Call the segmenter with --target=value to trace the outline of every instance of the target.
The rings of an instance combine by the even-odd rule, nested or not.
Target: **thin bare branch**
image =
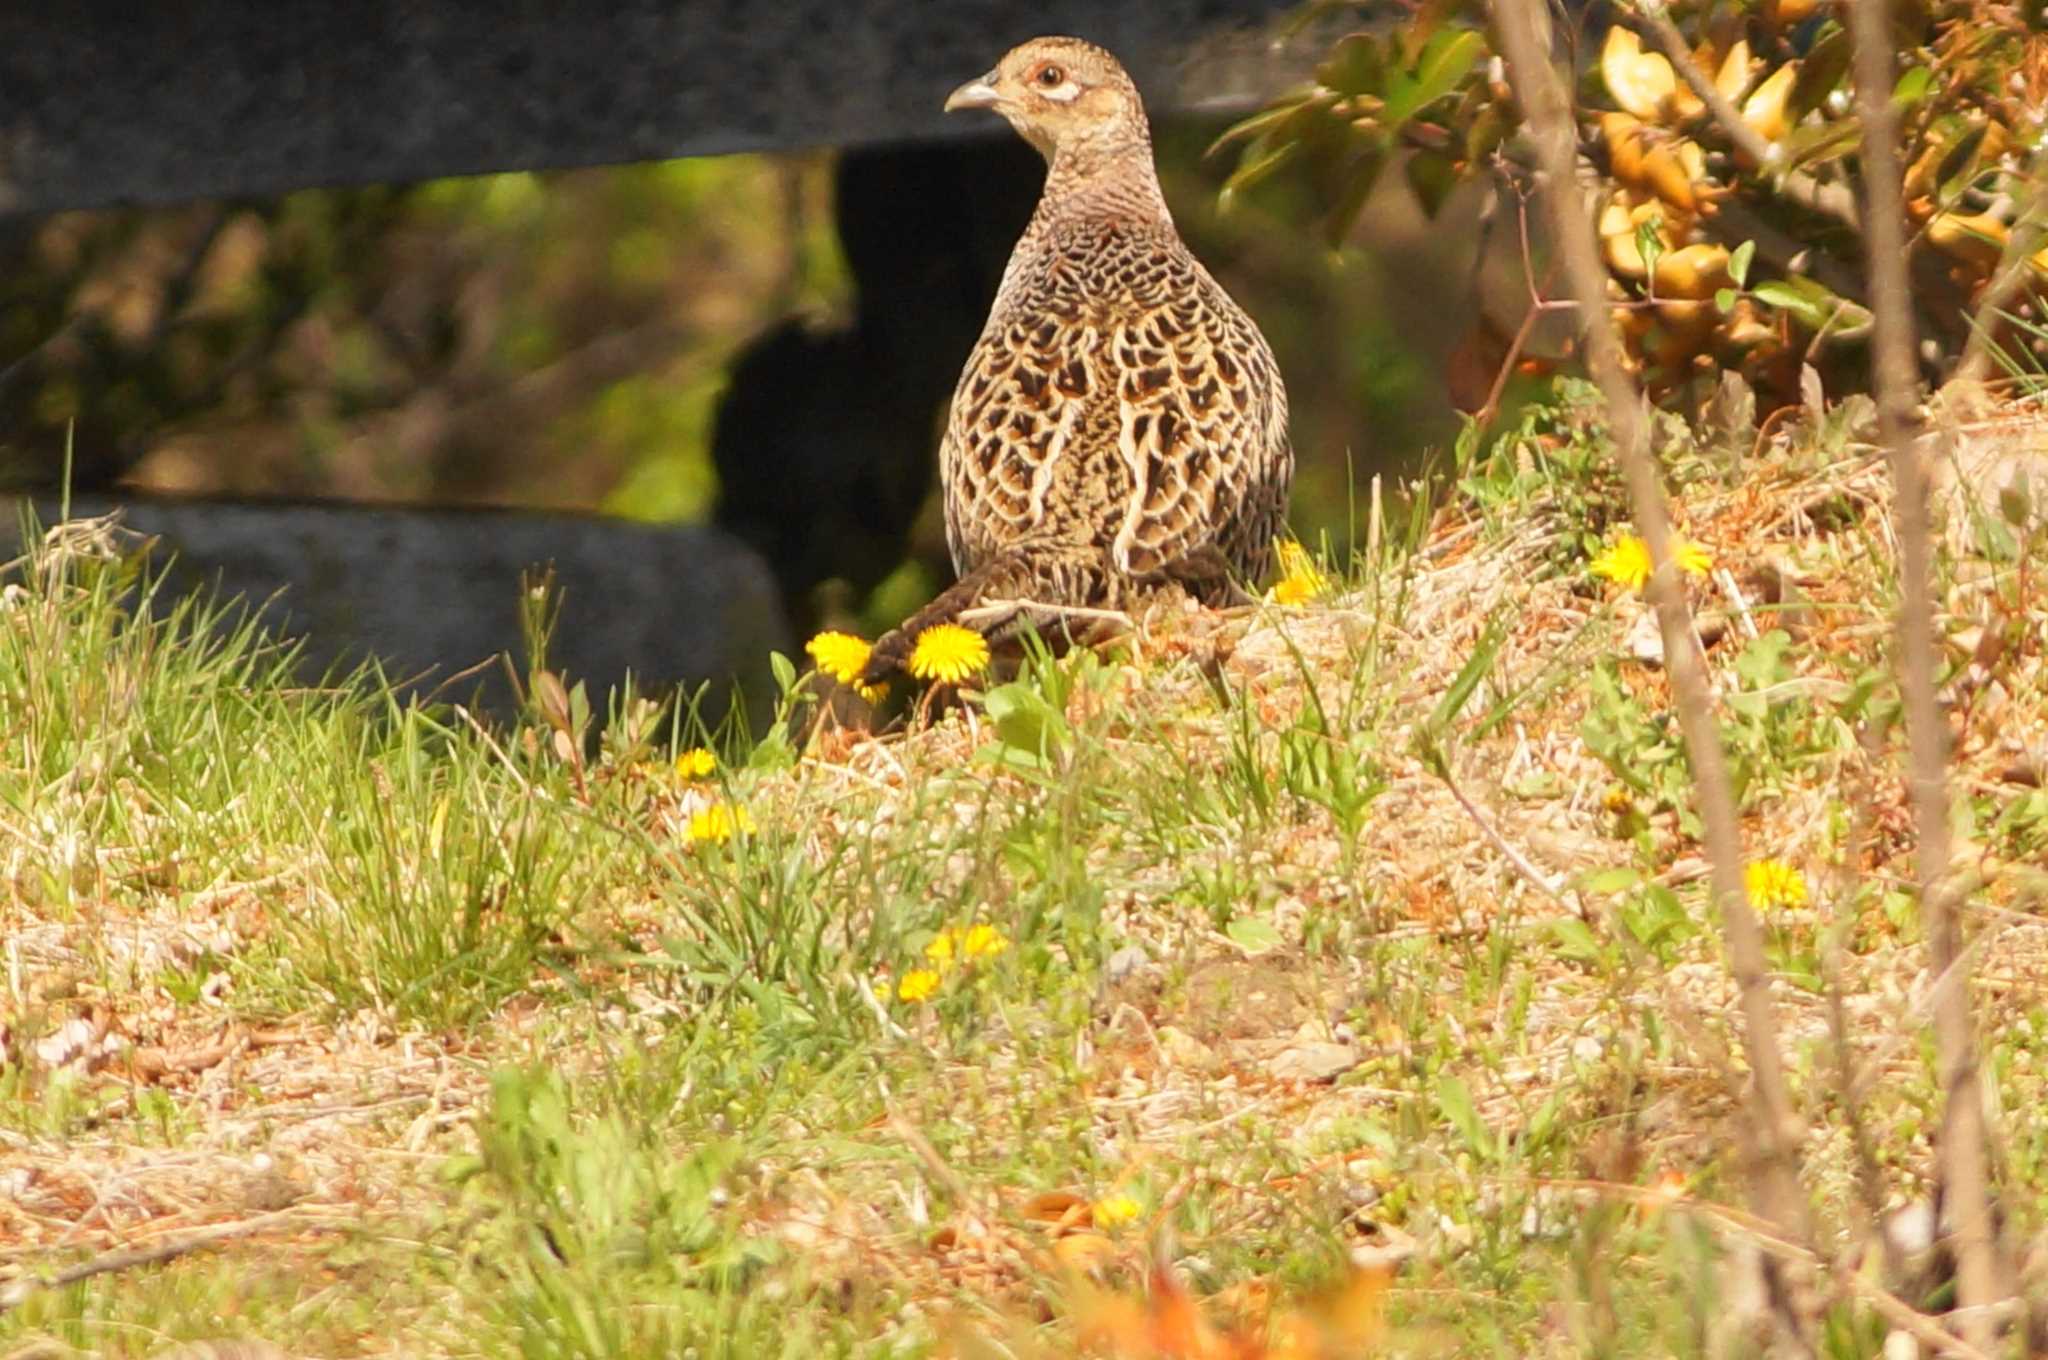
[[[108,1252],[45,1277],[29,1276],[8,1283],[0,1292],[0,1314],[16,1308],[40,1292],[59,1288],[102,1274],[121,1272],[161,1263],[192,1252],[251,1235],[299,1215],[295,1209],[283,1209],[241,1221],[210,1226],[151,1246]]]
[[[1671,981],[1669,976],[1658,973],[1644,948],[1618,919],[1618,913],[1609,910],[1611,936],[1632,963],[1645,974],[1657,974],[1667,1016],[1693,1047],[1698,1058],[1711,1070],[1728,1070],[1732,1067],[1730,1051],[1709,1028],[1695,1006]],[[1448,754],[1432,770],[1485,838],[1523,878],[1566,912],[1583,917],[1587,911],[1583,899],[1576,903],[1565,895],[1565,879],[1544,874],[1528,856],[1513,846],[1465,792],[1452,775]]]
[[[1784,1239],[1769,1224],[1732,1207],[1686,1196],[1672,1197],[1661,1194],[1656,1188],[1585,1179],[1533,1178],[1532,1183],[1546,1188],[1588,1191],[1631,1202],[1643,1207],[1689,1214],[1722,1233],[1742,1238],[1766,1257],[1814,1270],[1829,1265],[1809,1244]],[[1853,1269],[1848,1258],[1833,1264],[1834,1283],[1841,1292],[1861,1298],[1892,1325],[1913,1335],[1935,1354],[1962,1360],[1994,1360],[1992,1355],[1944,1331],[1936,1321]]]
[[[1563,883],[1544,873],[1504,837],[1451,776],[1447,759],[1435,773],[1480,832],[1523,878],[1557,905],[1574,914],[1579,910],[1564,894]]]
[[[1954,376],[1965,381],[1981,382],[1990,377],[1993,360],[1992,342],[1999,312],[2015,299],[2033,268],[2032,257],[2048,239],[2048,144],[2044,144],[2034,155],[2023,181],[2031,188],[2020,203],[1997,270],[1979,298],[1965,350]]]
[[[1857,103],[1863,127],[1862,160],[1875,332],[1874,353],[1880,432],[1895,478],[1895,530],[1900,550],[1900,601],[1897,644],[1910,759],[1910,785],[1917,827],[1917,860],[1922,916],[1934,973],[1941,977],[1960,967],[1962,946],[1956,888],[1950,881],[1951,850],[1946,783],[1948,731],[1938,705],[1927,468],[1915,446],[1916,370],[1907,267],[1896,111],[1891,100],[1894,67],[1888,0],[1864,0],[1850,7]],[[1973,1346],[1988,1351],[1995,1343],[1989,1308],[1999,1296],[2000,1273],[1988,1209],[1988,1133],[1965,976],[1958,972],[1958,981],[1933,1000],[1933,1029],[1946,1105],[1937,1148],[1947,1205],[1955,1226],[1962,1337]]]
[[[1858,869],[1865,861],[1872,835],[1875,791],[1869,765],[1858,765],[1848,774],[1851,820],[1843,866],[1836,875],[1831,896],[1835,918],[1829,925],[1821,957],[1831,1044],[1834,1051],[1837,1086],[1855,1160],[1855,1178],[1862,1221],[1857,1230],[1883,1254],[1886,1281],[1897,1280],[1900,1254],[1892,1238],[1882,1230],[1887,1196],[1867,1117],[1864,1078],[1851,1045],[1845,961],[1855,914],[1853,893]],[[1867,726],[1863,732],[1865,755],[1875,762],[1874,743]]]
[[[1741,852],[1733,794],[1717,732],[1705,665],[1673,557],[1671,524],[1639,394],[1623,366],[1620,340],[1604,302],[1606,281],[1586,206],[1577,194],[1574,123],[1542,37],[1542,0],[1493,0],[1492,9],[1511,77],[1539,158],[1560,255],[1571,294],[1578,299],[1588,365],[1606,398],[1619,462],[1628,485],[1633,515],[1656,565],[1648,588],[1660,627],[1674,700],[1691,764],[1730,965],[1740,993],[1752,1080],[1748,1093],[1754,1137],[1751,1195],[1759,1215],[1791,1241],[1810,1241],[1808,1206],[1797,1179],[1795,1160],[1799,1132],[1788,1092],[1774,1018],[1761,929],[1744,896]],[[1788,1307],[1788,1325],[1804,1330],[1808,1320]]]
[[[1948,1333],[1934,1320],[1916,1310],[1895,1295],[1848,1269],[1839,1269],[1836,1274],[1837,1285],[1865,1301],[1891,1325],[1909,1333],[1936,1355],[1953,1357],[1957,1360],[1992,1360],[1992,1353]]]

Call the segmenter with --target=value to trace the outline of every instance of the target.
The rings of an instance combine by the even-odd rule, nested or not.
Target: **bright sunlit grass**
[[[1361,1216],[1416,1240],[1384,1300],[1389,1338],[1476,1352],[1533,1350],[1597,1288],[1624,1353],[1681,1353],[1714,1310],[1720,1247],[1679,1199],[1740,1203],[1740,1171],[1718,1140],[1727,1108],[1665,1009],[1675,995],[1717,1024],[1719,955],[1661,676],[1621,645],[1644,605],[1589,579],[1577,524],[1500,514],[1479,476],[1437,530],[1458,549],[1434,561],[1393,540],[1349,580],[1303,556],[1282,569],[1318,578],[1291,607],[1155,619],[1126,651],[1045,656],[908,737],[804,739],[792,666],[774,728],[750,738],[644,702],[577,699],[572,677],[531,678],[529,709],[511,724],[401,702],[372,670],[310,684],[230,609],[158,599],[117,536],[77,529],[0,582],[0,887],[7,919],[0,1130],[20,1217],[0,1221],[0,1273],[225,1224],[247,1238],[49,1291],[0,1316],[0,1354],[40,1338],[123,1356],[209,1335],[265,1336],[308,1354],[924,1354],[954,1317],[1062,1318],[1073,1271],[1137,1298],[1161,1224],[1203,1295],[1291,1299],[1337,1277]],[[1921,960],[1891,841],[1858,842],[1879,868],[1848,876],[1857,723],[1883,713],[1883,665],[1866,643],[1889,609],[1880,534],[1860,526],[1785,544],[1809,596],[1712,642],[1725,740],[1743,778],[1750,879],[1786,989],[1820,986],[1825,940],[1854,988],[1908,995]],[[2048,682],[2023,646],[1960,722],[1980,863],[2024,867],[2048,853],[2048,802],[2005,777],[2004,738],[2038,739]],[[1989,1063],[2007,1109],[2048,1101],[2038,1000],[1992,997]],[[1867,1097],[1887,1159],[1921,1159],[1933,1074],[1908,1056]],[[2021,619],[2043,546],[2028,539],[1968,587]],[[2024,1132],[2012,1142],[2013,1205],[2041,1202],[2048,1152]],[[1991,934],[1985,965],[2038,977],[2033,932]],[[932,678],[981,674],[972,634],[929,642]],[[810,649],[821,670],[857,675],[868,644],[825,634]],[[1746,501],[1700,527],[1730,551],[1766,520]],[[1853,1195],[1854,1158],[1817,1154],[1815,1193]],[[1593,1179],[1646,1188],[1641,1203],[1558,1193]],[[2024,873],[2010,866],[1985,897],[2024,913]],[[1813,496],[1792,454],[1757,483]],[[1627,1145],[1647,1106],[1673,1135]]]

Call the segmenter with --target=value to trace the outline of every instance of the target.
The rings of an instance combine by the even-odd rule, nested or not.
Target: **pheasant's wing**
[[[1054,492],[1054,473],[1062,454],[1083,429],[1085,413],[1099,398],[1090,361],[1096,338],[1075,306],[1039,312],[1015,308],[993,319],[969,358],[955,395],[940,450],[948,539],[956,569],[964,574],[1007,547],[1034,536],[1047,520],[1048,496]]]
[[[1169,576],[1259,576],[1284,510],[1293,460],[1287,444],[1285,396],[1271,352],[1253,323],[1172,234],[1090,223],[1068,237],[1058,237],[1013,279],[967,365],[955,396],[941,452],[950,547],[961,573],[1041,535],[1084,532],[1106,553],[1113,574],[1133,581]],[[1073,465],[1060,466],[1071,446]]]
[[[1163,254],[1145,278],[1156,281],[1157,301],[1118,325],[1108,350],[1118,395],[1118,449],[1133,488],[1110,547],[1115,567],[1133,578],[1211,572],[1214,559],[1246,578],[1263,574],[1271,540],[1284,510],[1292,460],[1287,441],[1285,396],[1271,352],[1252,322],[1184,249]]]

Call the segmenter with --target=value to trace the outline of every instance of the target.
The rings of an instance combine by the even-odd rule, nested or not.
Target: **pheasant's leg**
[[[1253,598],[1237,579],[1229,562],[1220,550],[1212,545],[1197,549],[1141,581],[1144,586],[1174,585],[1205,606],[1215,608],[1241,603]]]
[[[1083,546],[1047,544],[1017,547],[981,564],[875,643],[860,683],[873,685],[905,669],[918,637],[931,627],[951,623],[965,625],[991,638],[1007,637],[1029,624],[1043,627],[1059,616],[1052,610],[1038,611],[1022,603],[970,621],[961,616],[999,602],[1024,601],[1051,606],[1097,603],[1107,582],[1101,551]]]

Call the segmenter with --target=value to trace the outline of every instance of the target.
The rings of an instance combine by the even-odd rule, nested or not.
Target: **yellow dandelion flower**
[[[927,960],[942,969],[953,962],[955,955],[955,939],[957,932],[952,927],[937,934],[926,946],[923,951]]]
[[[1696,575],[1706,575],[1712,570],[1712,558],[1703,547],[1682,536],[1674,536],[1673,549],[1677,563],[1683,571]]]
[[[1329,590],[1329,580],[1316,564],[1312,556],[1304,546],[1294,540],[1281,540],[1276,549],[1282,576],[1267,594],[1268,601],[1283,605],[1303,604]]]
[[[1767,858],[1751,862],[1745,869],[1745,892],[1751,907],[1760,911],[1772,907],[1800,907],[1808,901],[1808,894],[1804,877],[1798,869],[1782,860]]]
[[[969,959],[992,957],[1010,948],[1010,942],[993,926],[986,924],[977,924],[967,929],[961,937],[960,950]]]
[[[1653,571],[1653,562],[1647,542],[1634,535],[1623,535],[1615,543],[1592,560],[1588,569],[1595,575],[1613,581],[1632,591],[1642,591]],[[1697,575],[1707,574],[1712,568],[1712,559],[1705,549],[1681,535],[1673,535],[1672,544],[1677,563],[1683,571]]]
[[[1647,544],[1641,539],[1632,535],[1624,535],[1593,560],[1589,566],[1592,574],[1617,583],[1632,591],[1640,591],[1651,577],[1653,564]]]
[[[1285,606],[1304,604],[1316,597],[1319,592],[1318,583],[1312,579],[1296,575],[1288,575],[1279,580],[1269,591],[1267,597],[1270,602]]]
[[[675,760],[675,773],[677,777],[686,781],[708,779],[717,771],[717,757],[707,748],[695,747],[680,753]]]
[[[971,629],[954,624],[942,624],[927,629],[918,636],[908,663],[909,672],[917,678],[957,684],[985,668],[991,660],[986,638]]]
[[[915,1003],[927,1000],[937,991],[941,981],[940,973],[936,969],[920,968],[906,973],[898,983],[897,994],[902,1001]]]
[[[813,636],[806,644],[806,651],[820,670],[847,684],[853,683],[865,668],[872,650],[871,643],[854,635],[837,631],[823,631]]]
[[[1095,1202],[1091,1207],[1091,1215],[1097,1228],[1110,1228],[1130,1221],[1142,1214],[1142,1206],[1130,1195],[1118,1193]]]
[[[861,697],[871,703],[877,702],[888,693],[886,684],[869,686],[860,684],[859,678],[867,666],[872,650],[872,644],[854,635],[836,631],[823,631],[813,636],[806,644],[806,650],[819,670],[844,685],[854,688]]]
[[[746,807],[717,802],[691,815],[685,830],[686,839],[693,843],[726,843],[737,832],[752,834],[756,829],[754,820]]]

